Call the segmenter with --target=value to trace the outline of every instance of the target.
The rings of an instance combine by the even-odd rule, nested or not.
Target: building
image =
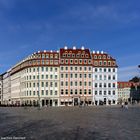
[[[0,75],[0,106],[2,103],[3,93],[2,95],[3,91],[3,77],[4,76]]]
[[[118,100],[117,93],[117,67],[116,60],[106,53],[97,51],[92,53],[93,67],[93,100],[95,104],[96,105],[100,105],[104,104],[108,105],[117,104],[117,98]]]
[[[6,105],[10,105],[11,103],[11,76],[10,75],[11,69],[8,70],[8,71],[3,74],[3,91],[2,95],[3,93],[2,104]]]
[[[68,49],[66,46],[64,49],[60,49],[60,105],[69,105],[67,106],[76,105],[74,106],[85,103],[89,105],[91,105],[93,96],[92,93],[92,62],[91,55],[89,49],[84,49],[84,47],[83,47],[80,49],[76,49],[76,47],[73,47],[73,49]]]
[[[133,84],[132,82],[118,82],[118,103],[126,102],[130,102],[131,100],[130,96],[131,94],[131,88]]]
[[[136,101],[138,101],[139,103],[140,99],[140,83],[129,82],[119,81],[118,84],[118,103],[127,102],[132,103]]]
[[[91,53],[89,49],[82,47],[77,49],[75,46],[72,48],[67,48],[66,46],[58,51],[39,51],[34,53],[15,65],[3,75],[3,104],[8,105],[8,104],[15,105],[36,105],[41,104],[41,106],[65,106],[63,105],[71,106],[75,106],[81,104],[91,105],[95,104],[98,105],[102,103],[107,105],[110,104],[117,104],[117,67],[116,60],[106,53],[100,52],[95,52]]]

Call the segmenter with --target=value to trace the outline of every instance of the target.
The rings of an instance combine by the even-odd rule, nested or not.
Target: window
[[[40,76],[43,78],[41,79],[44,79],[44,75]]]
[[[84,78],[88,77],[86,76],[88,75],[84,74]]]
[[[68,78],[68,74],[66,74],[65,77]]]
[[[115,75],[113,75],[113,80],[115,80]]]
[[[57,95],[57,91],[55,91],[55,95]]]
[[[98,71],[96,67],[95,70],[96,73]]]
[[[61,68],[62,72],[64,68],[62,66]]]
[[[63,86],[63,82],[61,80],[61,86]]]
[[[101,69],[100,67],[99,72],[102,72],[102,68]]]
[[[97,74],[96,76],[95,74],[95,80],[99,79],[98,78]]]
[[[108,95],[111,95],[111,91],[108,91]]]
[[[111,87],[111,83],[108,83],[108,87]]]
[[[85,88],[84,90],[84,94],[87,94],[87,92]]]
[[[86,69],[88,68],[84,67],[84,71],[88,70]]]
[[[70,85],[71,86],[73,86],[73,82],[71,80]]]
[[[113,90],[113,95],[115,95],[115,90]]]
[[[73,64],[73,60],[71,58],[70,63],[71,64]]]
[[[55,68],[55,72],[57,72],[57,68]]]
[[[80,94],[82,94],[82,89],[80,89]]]
[[[35,83],[33,83],[33,87],[35,87]]]
[[[82,71],[82,67],[80,67],[80,71]]]
[[[82,81],[80,81],[79,85],[82,86]]]
[[[46,87],[48,87],[48,82],[46,82]]]
[[[108,72],[111,72],[111,69],[109,67]]]
[[[91,90],[90,88],[88,94],[91,94]]]
[[[95,85],[96,88],[98,86],[96,82]]]
[[[106,87],[106,83],[104,83],[104,87]]]
[[[104,91],[104,95],[106,95],[106,91]]]
[[[46,75],[46,79],[48,79],[48,75]]]
[[[48,95],[48,90],[46,90],[46,95]]]
[[[97,91],[95,91],[95,95],[97,95]]]
[[[77,89],[75,89],[75,94],[77,94]]]
[[[68,67],[65,67],[66,72],[68,69]]]
[[[82,78],[82,74],[80,74],[79,77]]]
[[[61,91],[61,95],[65,94],[64,93],[62,88]]]
[[[102,95],[102,91],[99,91],[99,95]]]
[[[63,78],[63,74],[61,74],[61,78]]]
[[[50,87],[53,87],[53,82],[50,82]]]
[[[50,90],[50,95],[53,95],[53,90]]]
[[[102,80],[102,75],[99,76],[100,80]]]
[[[48,67],[46,67],[46,71],[48,71]]]
[[[77,86],[77,81],[75,81],[75,86]]]
[[[55,82],[55,87],[57,87],[57,82]]]
[[[91,74],[89,74],[89,78],[91,78]]]
[[[66,81],[65,85],[68,86],[68,82]]]
[[[113,68],[113,72],[115,72],[115,68]]]
[[[44,87],[44,82],[41,83],[42,87]]]
[[[109,80],[111,80],[111,76],[109,74],[108,79]]]
[[[105,67],[107,63],[105,62],[107,61],[104,61],[104,65]]]
[[[44,67],[41,67],[42,71],[44,71]]]
[[[70,67],[71,72],[73,69],[73,67]]]
[[[70,74],[70,78],[73,78],[73,74]]]
[[[104,72],[106,72],[106,68],[104,68]]]
[[[67,96],[68,92],[68,89],[66,89],[65,93]]]
[[[75,74],[75,78],[77,78],[77,74]]]
[[[42,89],[41,94],[44,95],[44,90],[43,91]]]
[[[71,96],[73,94],[73,90],[71,88],[70,92]]]
[[[99,83],[99,87],[102,87],[102,83]]]
[[[55,75],[55,79],[57,79],[57,75]]]
[[[91,82],[89,82],[89,86],[91,86]]]
[[[35,91],[33,91],[33,95],[35,95]]]
[[[87,84],[87,82],[84,82],[84,86],[88,85]]]
[[[53,75],[50,75],[50,79],[53,79]]]
[[[113,83],[113,87],[115,87],[115,83]]]

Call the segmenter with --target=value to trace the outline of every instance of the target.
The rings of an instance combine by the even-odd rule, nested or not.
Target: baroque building
[[[105,105],[112,104],[117,104],[117,67],[116,60],[106,53],[102,52],[92,52],[88,49],[83,47],[77,49],[75,46],[72,48],[68,48],[66,46],[58,51],[39,51],[29,56],[14,66],[9,70],[2,75],[3,81],[3,98],[2,103],[6,105],[36,105],[41,104],[41,106],[75,106],[81,104],[92,105],[107,104]]]

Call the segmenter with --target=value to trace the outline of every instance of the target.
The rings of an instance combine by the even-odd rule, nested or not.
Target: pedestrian
[[[124,103],[122,101],[121,108],[125,107],[124,106]]]
[[[125,109],[128,109],[128,104],[129,103],[125,102]]]

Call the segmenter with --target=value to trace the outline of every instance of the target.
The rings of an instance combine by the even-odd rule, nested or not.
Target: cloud
[[[125,81],[129,80],[135,76],[139,76],[140,74],[140,70],[139,72],[138,66],[134,65],[136,66],[131,66],[123,67],[118,69],[118,80],[121,81]]]

